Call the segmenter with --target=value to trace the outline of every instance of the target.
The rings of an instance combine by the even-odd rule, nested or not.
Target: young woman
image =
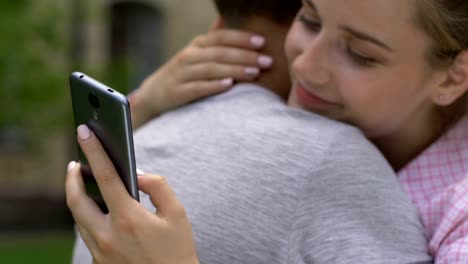
[[[468,123],[466,115],[468,80],[468,26],[465,22],[468,18],[468,2],[453,0],[446,1],[436,0],[353,0],[349,1],[331,0],[304,0],[302,9],[292,27],[286,42],[286,51],[289,61],[293,83],[289,104],[358,126],[379,148],[399,174],[400,180],[418,207],[430,241],[430,250],[437,263],[466,263],[468,259],[468,201],[466,197],[468,190]],[[151,224],[151,230],[165,239],[158,240],[158,235],[152,237],[152,243],[174,242],[178,250],[145,252],[175,263],[188,263],[197,261],[189,224],[179,204],[164,181],[152,176],[144,176],[141,181],[141,188],[154,194],[152,198],[155,205],[160,205],[161,222]],[[76,169],[69,174],[72,184]]]
[[[355,125],[361,129],[381,151],[399,175],[399,179],[417,206],[429,238],[429,248],[437,263],[468,262],[468,140],[468,120],[466,116],[468,81],[468,2],[462,1],[348,1],[344,4],[340,1],[303,0],[303,7],[291,29],[285,45],[294,84],[287,104]]]

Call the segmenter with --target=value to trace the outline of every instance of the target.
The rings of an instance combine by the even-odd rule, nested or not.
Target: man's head
[[[265,37],[267,43],[261,51],[274,57],[274,63],[271,69],[262,73],[256,83],[269,89],[286,99],[289,94],[290,86],[289,72],[284,51],[284,43],[287,32],[296,14],[301,6],[301,0],[214,0],[217,8],[222,20],[224,27],[252,31]]]
[[[301,0],[267,0],[269,1],[261,0],[214,0],[219,13],[225,20],[227,27],[243,27],[245,22],[250,18],[255,17],[262,17],[278,24],[279,25],[284,25],[289,26],[301,6]]]

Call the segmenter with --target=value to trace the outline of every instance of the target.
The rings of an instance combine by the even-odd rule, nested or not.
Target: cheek
[[[381,136],[394,130],[401,126],[425,100],[426,93],[425,93],[422,80],[415,75],[408,72],[403,72],[397,71],[391,72],[387,72],[374,73],[359,73],[355,72],[342,75],[341,86],[341,95],[344,99],[347,109],[347,118],[354,124],[362,128],[367,136],[374,137]]]
[[[389,97],[384,93],[387,91],[387,87],[383,87],[381,80],[373,77],[365,76],[363,79],[351,74],[340,80],[340,93],[343,100],[349,111],[353,116],[353,119],[360,119],[363,113],[369,113],[369,109],[375,109],[376,106],[383,107],[381,100],[382,101],[386,101],[383,99]]]
[[[365,78],[365,79],[349,81],[345,88],[341,90],[341,95],[344,99],[346,107],[345,117],[345,121],[357,126],[368,136],[372,138],[384,134],[391,129],[389,125],[395,117],[395,107],[399,107],[400,103],[390,99],[389,90],[392,90],[381,79],[369,78]]]
[[[341,72],[340,85],[342,94],[344,99],[349,98],[354,107],[365,107],[367,105],[377,105],[376,108],[397,108],[406,103],[426,95],[424,91],[424,80],[423,75],[419,72],[412,71],[406,67],[391,68],[383,67],[381,69],[369,70],[357,69],[354,67],[342,67]]]

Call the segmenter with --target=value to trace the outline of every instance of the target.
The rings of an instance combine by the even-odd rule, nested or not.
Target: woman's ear
[[[453,63],[446,71],[445,76],[443,82],[434,89],[432,95],[432,99],[435,104],[442,106],[447,106],[451,104],[464,95],[468,90],[468,50],[462,50],[456,57]]]
[[[209,30],[212,31],[222,29],[225,27],[224,19],[220,16],[219,15],[211,25]]]

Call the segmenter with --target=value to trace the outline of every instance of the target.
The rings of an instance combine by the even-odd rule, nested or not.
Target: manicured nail
[[[90,138],[91,137],[91,133],[89,129],[86,125],[80,125],[79,127],[78,125],[77,131],[78,135],[81,140],[86,140]]]
[[[71,161],[71,163],[70,161],[67,167],[67,171],[69,172],[75,167],[77,163],[75,161]]]
[[[264,55],[260,55],[257,60],[258,64],[263,67],[269,67],[271,66],[273,62],[273,58],[269,56]]]
[[[136,173],[137,171],[137,176],[141,176],[145,174],[143,171],[137,168]]]
[[[228,87],[232,85],[233,83],[233,79],[231,78],[226,78],[221,80],[220,79],[220,84],[224,87]]]
[[[257,76],[260,72],[261,71],[257,68],[251,67],[246,67],[244,70],[247,75],[252,76]]]
[[[258,47],[262,47],[265,43],[265,38],[261,36],[257,36],[259,35],[255,36],[254,36],[250,38],[250,41],[253,46]]]

